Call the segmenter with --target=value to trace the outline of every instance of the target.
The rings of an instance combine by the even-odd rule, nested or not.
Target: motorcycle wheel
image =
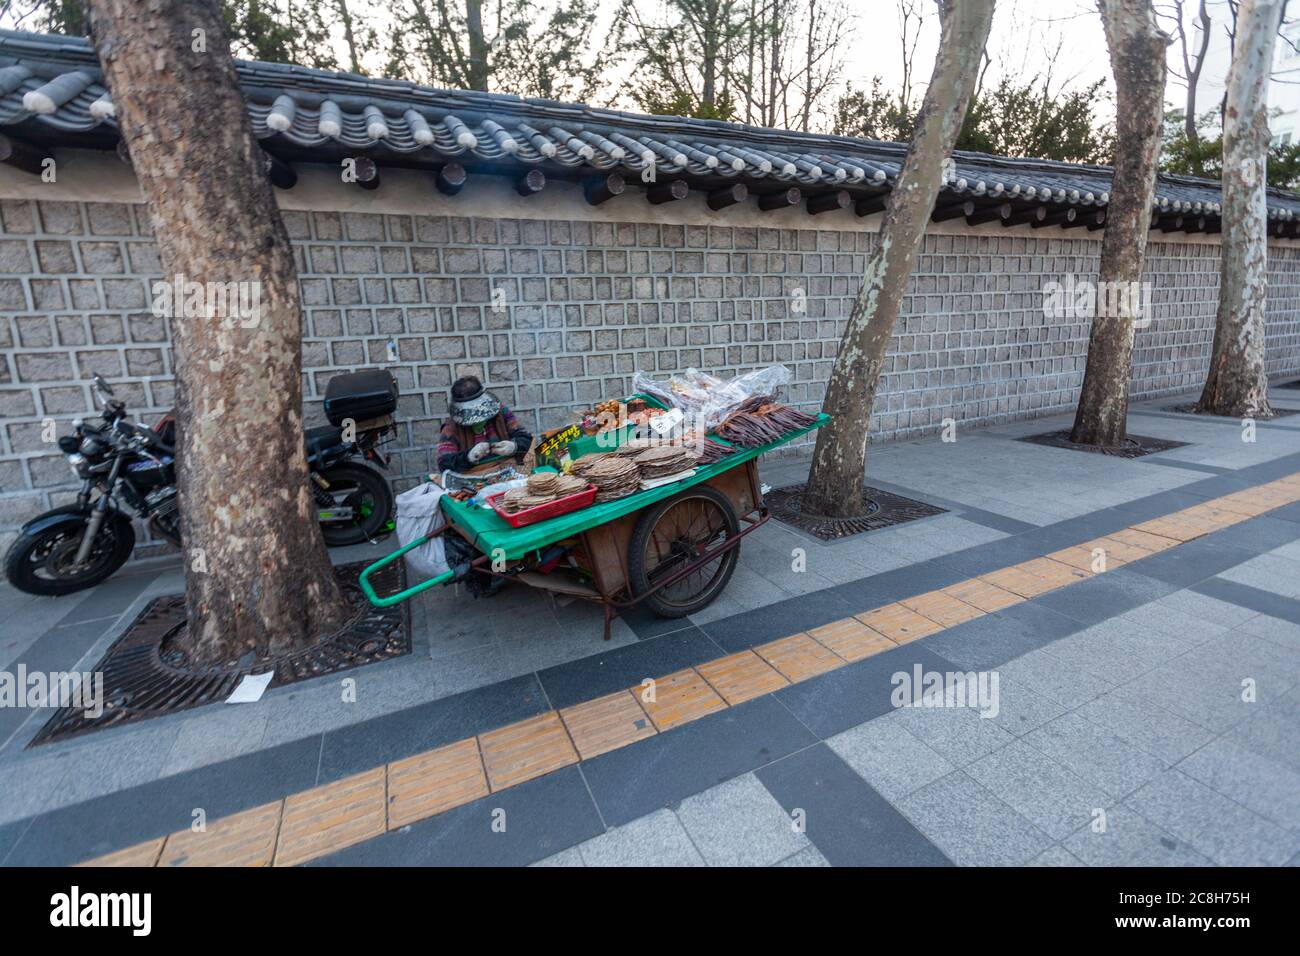
[[[394,509],[394,499],[390,485],[384,477],[368,467],[343,462],[319,473],[330,486],[324,493],[333,497],[335,503],[353,508],[353,517],[336,521],[321,521],[321,527],[325,543],[330,547],[360,544],[381,534],[391,522]]]
[[[65,595],[95,586],[115,573],[128,559],[134,547],[135,535],[129,521],[115,515],[105,521],[98,534],[86,563],[79,567],[72,564],[76,554],[85,525],[81,522],[61,524],[34,535],[22,535],[11,545],[4,560],[5,577],[14,587],[26,593],[47,596]]]

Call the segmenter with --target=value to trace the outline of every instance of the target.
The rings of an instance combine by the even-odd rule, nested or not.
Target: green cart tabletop
[[[694,475],[680,481],[635,493],[613,501],[593,505],[517,529],[513,528],[490,508],[478,507],[443,496],[440,505],[450,521],[466,535],[480,552],[513,561],[531,552],[641,509],[789,442],[829,422],[831,417],[822,412],[813,424],[786,434],[779,440],[752,449],[741,449],[713,464],[698,467]]]

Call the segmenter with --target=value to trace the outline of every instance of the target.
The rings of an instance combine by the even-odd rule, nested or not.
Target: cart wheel
[[[692,568],[680,578],[645,598],[644,605],[661,617],[678,618],[697,612],[709,605],[726,586],[738,561],[739,545],[693,568],[691,563],[701,554],[716,547],[740,532],[735,510],[727,497],[711,487],[700,485],[654,506],[643,513],[636,525],[629,546],[629,566],[632,589],[635,595],[645,594],[658,583],[685,568]]]

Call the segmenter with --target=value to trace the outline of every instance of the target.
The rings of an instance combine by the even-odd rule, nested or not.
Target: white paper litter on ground
[[[260,700],[275,673],[271,670],[262,674],[252,675],[245,675],[239,684],[227,699],[226,703],[253,703]]]

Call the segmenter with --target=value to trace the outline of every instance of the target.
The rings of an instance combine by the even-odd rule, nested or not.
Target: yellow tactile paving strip
[[[696,669],[713,688],[732,706],[788,685],[788,680],[752,651],[745,651],[700,665]]]
[[[624,690],[561,710],[560,715],[571,736],[581,758],[586,760],[653,735],[657,732],[652,722],[639,703],[635,692]]]
[[[800,633],[755,647],[754,651],[788,680],[792,682],[799,682],[843,665],[846,661],[808,635]]]
[[[645,687],[639,692],[642,705],[660,732],[726,708],[727,703],[695,668],[688,668],[655,680],[653,688]]]
[[[215,821],[202,832],[182,831],[169,837],[158,861],[158,866],[269,866],[274,858],[281,821],[282,801],[238,813]]]
[[[545,774],[578,761],[579,756],[559,715],[552,710],[537,716],[481,735],[479,741],[490,787],[495,792]]]
[[[379,767],[330,783],[285,798],[280,824],[279,840],[274,859],[275,866],[294,865],[317,858],[382,834],[386,829],[386,767]]]
[[[209,823],[203,832],[181,831],[90,860],[82,866],[225,865],[290,865],[306,862],[572,764],[589,759],[814,676],[1160,552],[1300,500],[1300,472],[1290,476],[1212,500],[1044,556],[881,607],[862,610],[855,616],[654,679],[652,694],[642,685],[487,732]]]
[[[482,797],[490,793],[477,738],[470,738],[390,764],[388,768],[388,829],[395,829]]]

